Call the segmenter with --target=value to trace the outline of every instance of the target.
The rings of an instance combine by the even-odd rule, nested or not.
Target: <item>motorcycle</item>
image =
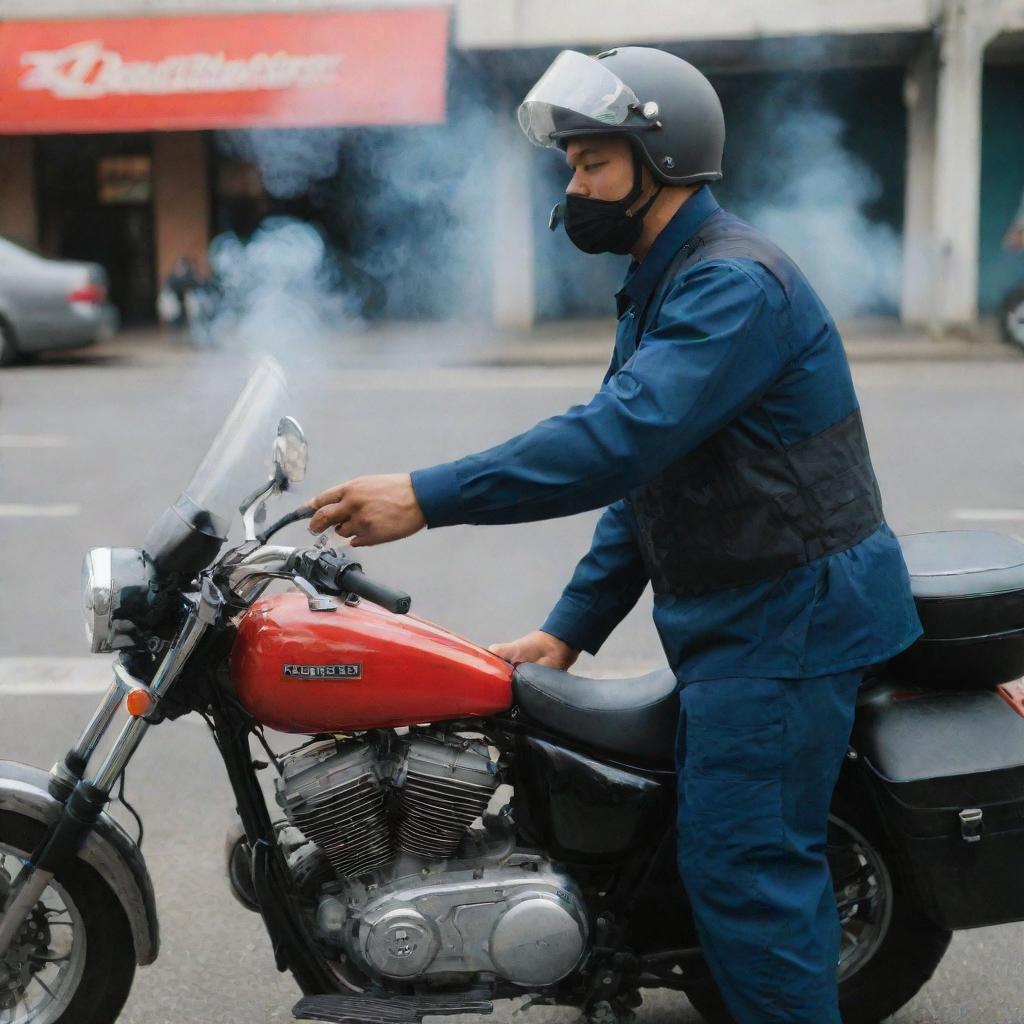
[[[680,990],[712,1022],[729,1018],[703,960],[676,864],[673,750],[677,721],[676,679],[667,669],[632,679],[590,680],[536,665],[511,666],[468,640],[411,614],[409,595],[370,578],[348,550],[320,540],[301,548],[270,543],[277,531],[311,513],[302,507],[267,525],[268,503],[304,477],[307,453],[303,431],[287,412],[284,376],[266,363],[253,376],[185,491],[150,530],[140,548],[92,549],[83,563],[83,602],[91,650],[114,655],[109,688],[73,746],[49,771],[0,761],[0,1024],[107,1024],[118,1017],[138,967],[156,960],[160,935],[153,887],[137,843],[109,812],[130,761],[149,730],[193,713],[206,720],[233,789],[239,819],[227,838],[225,869],[234,895],[264,920],[277,970],[291,972],[302,994],[295,1016],[322,1021],[411,1024],[430,1014],[489,1013],[496,999],[518,998],[576,1008],[593,1024],[629,1022],[645,988]],[[927,635],[866,682],[849,751],[833,801],[827,847],[843,934],[838,971],[844,1021],[865,1024],[891,1014],[929,980],[955,929],[1024,919],[1024,888],[1016,878],[1024,843],[1024,693],[1017,679],[1024,671],[1024,544],[992,533],[921,534],[904,542]],[[273,775],[276,808],[263,796],[262,773]],[[241,516],[242,542],[227,543],[236,514]]]

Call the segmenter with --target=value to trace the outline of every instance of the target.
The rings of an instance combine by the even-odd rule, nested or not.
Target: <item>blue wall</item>
[[[1024,281],[1024,256],[1019,252],[1007,252],[1002,246],[1002,239],[1020,203],[1024,182],[1024,67],[990,67],[985,70],[983,86],[979,305],[982,313],[993,313],[1007,289]]]

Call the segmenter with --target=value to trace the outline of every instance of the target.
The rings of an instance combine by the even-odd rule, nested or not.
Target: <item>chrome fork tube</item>
[[[141,717],[133,717],[122,729],[100,767],[90,779],[78,782],[54,828],[43,845],[23,867],[11,885],[0,921],[0,956],[4,955],[54,875],[51,868],[74,856],[99,816],[113,786],[137,748],[150,723]],[[170,650],[154,676],[148,690],[157,702],[172,686],[212,618],[202,601],[199,607],[191,609]],[[124,666],[118,663],[115,667],[115,681],[83,733],[78,746],[91,753],[120,703],[123,694],[140,684],[132,680]]]
[[[92,755],[105,731],[122,702],[123,688],[119,679],[115,678],[74,747],[70,753],[86,764]]]
[[[78,781],[85,776],[90,761],[113,718],[127,695],[136,689],[149,690],[146,685],[132,677],[123,661],[118,656],[113,665],[114,679],[76,744],[68,751],[63,760],[54,765],[51,771],[51,793],[63,802],[67,800]],[[52,788],[54,783],[58,790]]]
[[[190,656],[206,628],[206,624],[196,611],[192,610],[171,649],[158,669],[148,689],[157,704],[177,678],[184,664]],[[126,723],[101,765],[88,782],[96,791],[108,794],[134,753],[150,725],[145,718],[137,717]]]

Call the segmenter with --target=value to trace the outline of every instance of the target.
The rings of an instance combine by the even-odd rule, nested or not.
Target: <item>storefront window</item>
[[[130,203],[149,203],[152,198],[152,160],[148,155],[117,155],[101,157],[98,162],[97,170],[98,186],[98,202],[103,205]]]

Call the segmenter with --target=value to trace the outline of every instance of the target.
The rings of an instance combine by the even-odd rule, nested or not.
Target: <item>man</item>
[[[592,400],[487,451],[407,475],[360,477],[318,495],[312,531],[334,526],[357,547],[402,538],[425,526],[532,521],[606,506],[588,553],[540,631],[491,649],[511,661],[533,661],[568,669],[581,649],[594,653],[651,581],[655,595],[654,621],[680,685],[678,858],[709,965],[736,1022],[838,1023],[836,984],[839,928],[824,847],[828,806],[851,729],[856,691],[867,666],[894,656],[920,632],[898,543],[885,524],[844,351],[830,316],[794,263],[756,231],[720,209],[706,183],[720,178],[724,128],[719,100],[707,80],[687,62],[655,49],[626,47],[592,58],[568,51],[559,56],[520,106],[520,123],[533,142],[563,148],[573,173],[564,204],[565,231],[586,252],[628,252],[634,257],[617,298],[619,316],[614,355],[603,385]]]

